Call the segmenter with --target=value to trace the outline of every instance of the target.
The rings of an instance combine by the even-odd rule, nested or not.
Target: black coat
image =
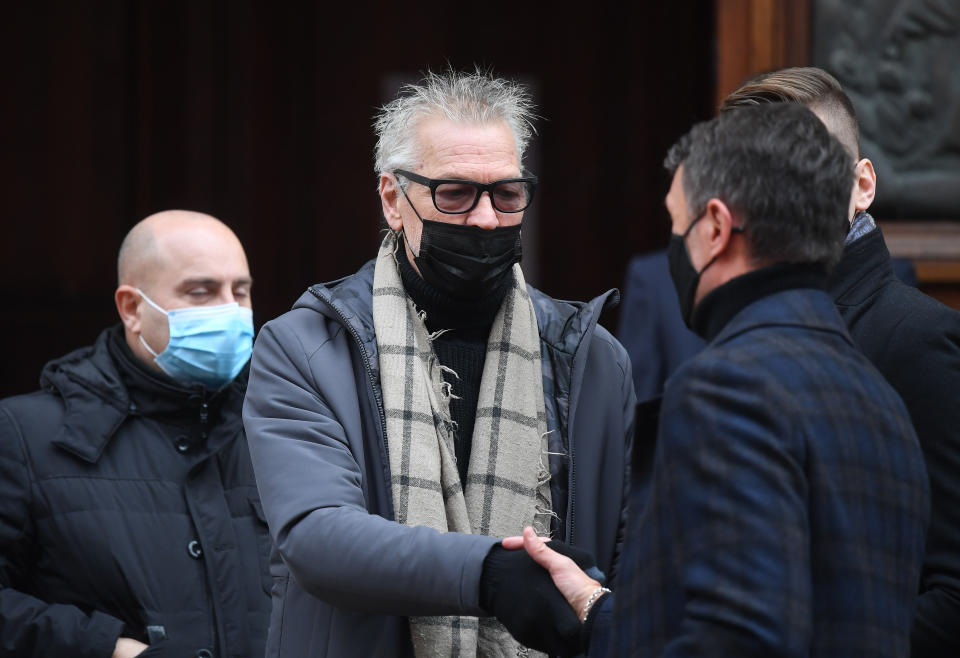
[[[47,365],[41,377],[42,391],[0,401],[0,656],[110,657],[118,635],[132,636],[152,646],[143,656],[262,657],[270,606],[268,564],[270,544],[240,419],[245,374],[215,396],[199,388],[184,388],[140,363],[125,344],[120,326],[102,333],[94,346],[76,351]]]
[[[923,449],[931,486],[932,515],[927,537],[926,555],[912,637],[912,657],[960,655],[960,534],[960,313],[900,282],[893,274],[889,253],[879,228],[846,246],[841,262],[831,278],[830,291],[856,343],[903,398]]]

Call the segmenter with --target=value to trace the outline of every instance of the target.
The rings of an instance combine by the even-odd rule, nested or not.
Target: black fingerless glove
[[[577,616],[561,593],[556,589],[548,572],[534,561],[523,549],[508,550],[499,545],[494,545],[484,560],[480,584],[480,605],[487,611],[497,617],[518,642],[525,646],[559,656],[575,656],[579,650],[581,625]],[[559,551],[580,563],[577,558],[592,564],[594,559],[581,550],[576,558],[565,551]],[[556,549],[557,542],[550,542],[550,547]]]
[[[596,561],[593,555],[587,551],[575,547],[556,540],[552,540],[546,543],[546,546],[554,551],[572,559],[579,568],[584,571],[587,575],[596,580],[603,586],[606,582],[606,576],[596,565]]]

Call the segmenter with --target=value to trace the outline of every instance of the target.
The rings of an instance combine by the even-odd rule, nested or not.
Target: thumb
[[[505,549],[512,550],[523,548],[524,544],[524,540],[522,536],[510,536],[512,537],[507,537],[502,540],[501,544]]]
[[[501,540],[501,544],[505,549],[514,550],[524,548],[525,543],[524,536],[512,536],[506,537]],[[532,528],[528,527],[534,535],[536,541],[543,542],[545,543],[551,540],[547,537],[537,536],[535,532]]]
[[[541,566],[549,571],[560,566],[570,559],[563,556],[546,546],[544,539],[537,536],[531,527],[524,528],[523,539],[523,544],[524,548],[533,560]]]

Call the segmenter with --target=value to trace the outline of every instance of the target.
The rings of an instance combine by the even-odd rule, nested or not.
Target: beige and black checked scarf
[[[441,365],[434,354],[424,320],[404,290],[395,257],[395,249],[404,247],[398,235],[390,232],[382,242],[375,268],[373,290],[373,316],[378,348],[395,514],[396,521],[411,526],[426,526],[442,532],[452,531],[501,537],[520,534],[524,526],[532,525],[540,531],[549,528],[551,506],[538,326],[519,265],[514,266],[514,282],[492,324],[481,382],[465,492],[461,487],[455,458],[453,428],[449,407],[450,396],[456,395],[456,385],[443,382]],[[415,656],[508,657],[541,655],[521,647],[495,618],[449,617],[410,617]]]

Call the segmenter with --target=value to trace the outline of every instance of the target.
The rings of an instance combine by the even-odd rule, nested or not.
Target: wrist
[[[613,593],[604,592],[594,601],[581,625],[580,640],[580,653],[585,656],[589,655],[590,647],[595,625],[602,613],[601,611],[607,598],[613,595]]]
[[[586,621],[591,610],[595,605],[597,601],[605,595],[611,593],[611,589],[598,585],[592,589],[583,604],[578,611],[578,617],[582,624]]]
[[[490,549],[483,561],[478,589],[479,599],[479,605],[489,614],[494,614],[493,607],[495,594],[503,574],[507,568],[508,551],[498,544],[494,544]]]

